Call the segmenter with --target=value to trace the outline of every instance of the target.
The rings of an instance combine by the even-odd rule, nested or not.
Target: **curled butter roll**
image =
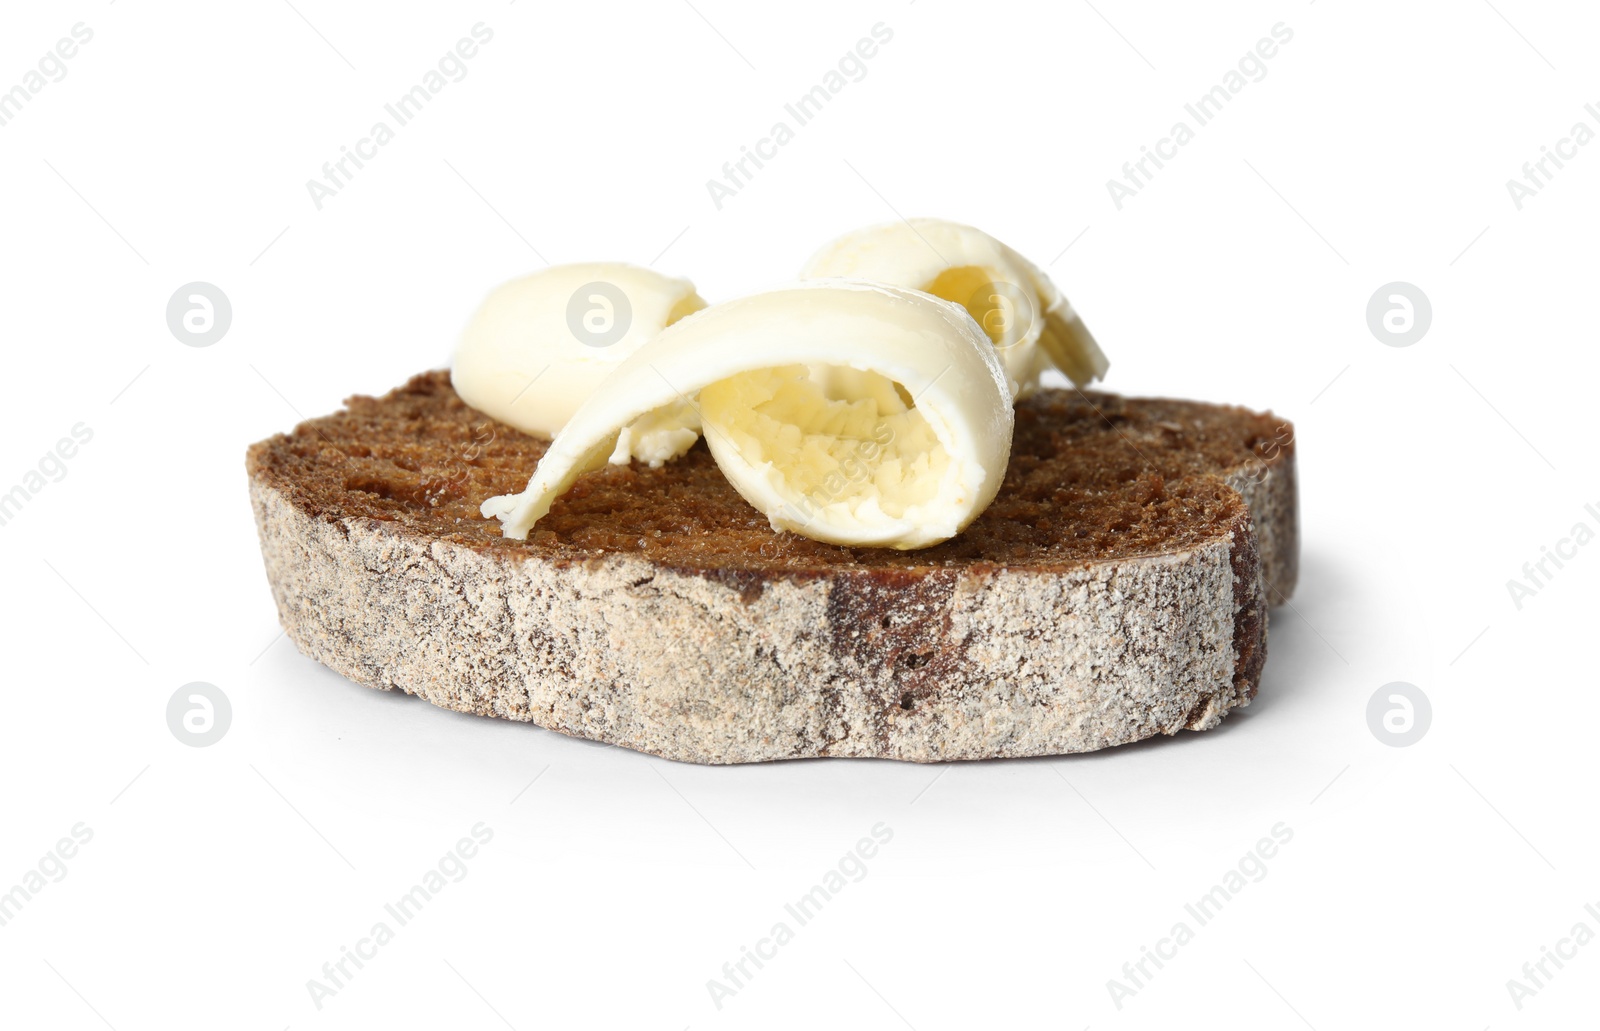
[[[551,438],[622,361],[665,328],[706,305],[690,282],[624,263],[578,263],[551,267],[501,285],[488,295],[464,331],[452,360],[452,385],[465,402],[493,418],[537,437]],[[698,436],[698,418],[688,405],[654,413],[647,423],[625,427],[611,460],[626,464],[632,457],[658,465],[688,450]]]
[[[623,427],[674,404],[697,406],[710,451],[729,482],[778,529],[841,545],[918,549],[949,539],[970,523],[995,498],[1008,463],[1014,416],[1005,373],[990,342],[962,309],[922,292],[883,284],[822,279],[718,304],[672,325],[625,359],[561,428],[522,494],[491,497],[480,506],[484,516],[500,518],[504,535],[522,540],[582,473],[604,465]]]
[[[853,231],[820,248],[805,265],[801,278],[853,277],[915,288],[963,306],[991,340],[1010,379],[1013,397],[1022,398],[1037,388],[1040,374],[1052,363],[1080,388],[1105,375],[1110,363],[1077,313],[1042,270],[1000,241],[973,227],[938,219],[913,219]]]

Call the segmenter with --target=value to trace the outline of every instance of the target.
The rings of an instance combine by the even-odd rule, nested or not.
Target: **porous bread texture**
[[[759,590],[621,555],[580,562],[522,561],[405,533],[377,520],[329,521],[308,516],[272,487],[253,479],[251,489],[267,570],[285,629],[302,653],[367,687],[402,690],[451,710],[532,722],[553,730],[693,763],[735,763],[812,756],[881,757],[925,762],[1087,751],[1186,729],[1207,729],[1253,694],[1264,656],[1266,615],[1248,519],[1204,547],[1168,555],[1089,565],[1065,575],[980,567],[886,576],[880,571],[770,579]]]
[[[1299,551],[1298,490],[1296,464],[1291,453],[1272,464],[1254,464],[1233,470],[1223,476],[1224,482],[1240,493],[1251,514],[1256,533],[1263,585],[1269,605],[1284,604],[1293,593],[1298,581],[1299,567]]]
[[[250,495],[280,620],[299,650],[362,685],[410,693],[456,711],[507,718],[687,762],[731,763],[818,756],[880,757],[924,762],[1086,751],[1215,724],[1254,695],[1266,655],[1267,587],[1281,600],[1295,584],[1298,544],[1292,426],[1253,412],[1189,402],[1048,391],[1019,407],[1019,437],[1002,495],[973,531],[928,552],[837,549],[765,530],[698,451],[661,470],[610,467],[558,505],[545,541],[507,542],[470,511],[470,498],[511,485],[546,445],[509,430],[490,434],[439,373],[427,373],[382,398],[352,398],[349,409],[254,445],[249,453]],[[1102,545],[1083,535],[1126,521],[1134,530]]]

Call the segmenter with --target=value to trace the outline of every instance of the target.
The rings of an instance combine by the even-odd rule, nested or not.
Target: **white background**
[[[1600,904],[1594,785],[1596,545],[1585,548],[1518,610],[1505,584],[1600,504],[1592,447],[1597,146],[1586,147],[1519,211],[1504,185],[1600,102],[1594,9],[1554,0],[1047,4],[552,4],[139,3],[9,4],[0,18],[0,90],[15,84],[79,21],[95,36],[0,133],[0,324],[6,372],[0,491],[22,479],[77,422],[95,436],[0,534],[5,637],[0,890],[20,880],[79,821],[94,837],[0,932],[0,1025],[23,1028],[715,1027],[1572,1028],[1600,1002],[1600,942],[1587,945],[1518,1010],[1505,984]],[[1275,609],[1261,695],[1219,729],[1081,757],[931,767],[859,760],[703,769],[361,689],[302,657],[279,633],[246,498],[246,445],[446,361],[454,336],[488,287],[551,262],[618,258],[689,276],[712,301],[782,281],[836,232],[917,213],[976,223],[1050,268],[1112,357],[1111,389],[1268,406],[1297,422],[1305,559],[1295,607]],[[478,821],[495,836],[448,889],[318,1010],[305,987]],[[494,41],[320,212],[305,187],[480,20]],[[1281,21],[1294,40],[1120,212],[1104,186]],[[707,985],[879,821],[895,836],[850,886],[718,1010]],[[719,211],[705,188],[880,21],[895,34],[852,84]],[[1278,822],[1295,835],[1252,883],[1119,1010],[1106,987]],[[216,683],[233,702],[232,729],[213,747],[189,748],[167,729],[166,700],[190,680]],[[195,279],[227,291],[234,324],[214,347],[184,347],[165,325],[168,296]],[[1413,682],[1432,699],[1433,725],[1417,745],[1391,748],[1368,730],[1367,699],[1389,681]],[[1395,279],[1427,292],[1434,323],[1415,347],[1385,347],[1366,327],[1368,297]]]

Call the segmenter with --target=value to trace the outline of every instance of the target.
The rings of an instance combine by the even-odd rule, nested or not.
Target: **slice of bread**
[[[1269,415],[1198,403],[1047,389],[1019,403],[1011,462],[997,500],[960,536],[927,550],[850,549],[778,532],[723,479],[703,443],[665,467],[611,466],[583,477],[524,542],[507,539],[476,508],[485,497],[520,490],[547,444],[492,421],[458,399],[445,372],[431,372],[380,398],[352,397],[348,408],[252,446],[246,465],[267,571],[285,630],[303,653],[367,687],[402,690],[458,711],[533,722],[561,732],[690,762],[729,763],[816,756],[857,756],[932,761],[1084,751],[1215,724],[1254,694],[1265,658],[1268,590],[1283,598],[1293,589],[1298,551],[1292,430]]]

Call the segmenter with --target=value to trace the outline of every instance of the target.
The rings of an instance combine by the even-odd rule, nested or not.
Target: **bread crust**
[[[280,621],[300,651],[364,686],[406,692],[456,711],[532,722],[559,732],[693,763],[734,763],[818,756],[878,757],[925,762],[1087,751],[1187,729],[1206,730],[1255,694],[1266,655],[1267,607],[1263,568],[1291,585],[1295,564],[1283,549],[1295,537],[1292,445],[1255,466],[1215,471],[1233,487],[1199,538],[1165,552],[1037,567],[976,560],[924,566],[726,566],[615,551],[576,556],[483,547],[392,519],[344,512],[297,489],[294,468],[277,459],[283,436],[251,448],[249,490]]]

